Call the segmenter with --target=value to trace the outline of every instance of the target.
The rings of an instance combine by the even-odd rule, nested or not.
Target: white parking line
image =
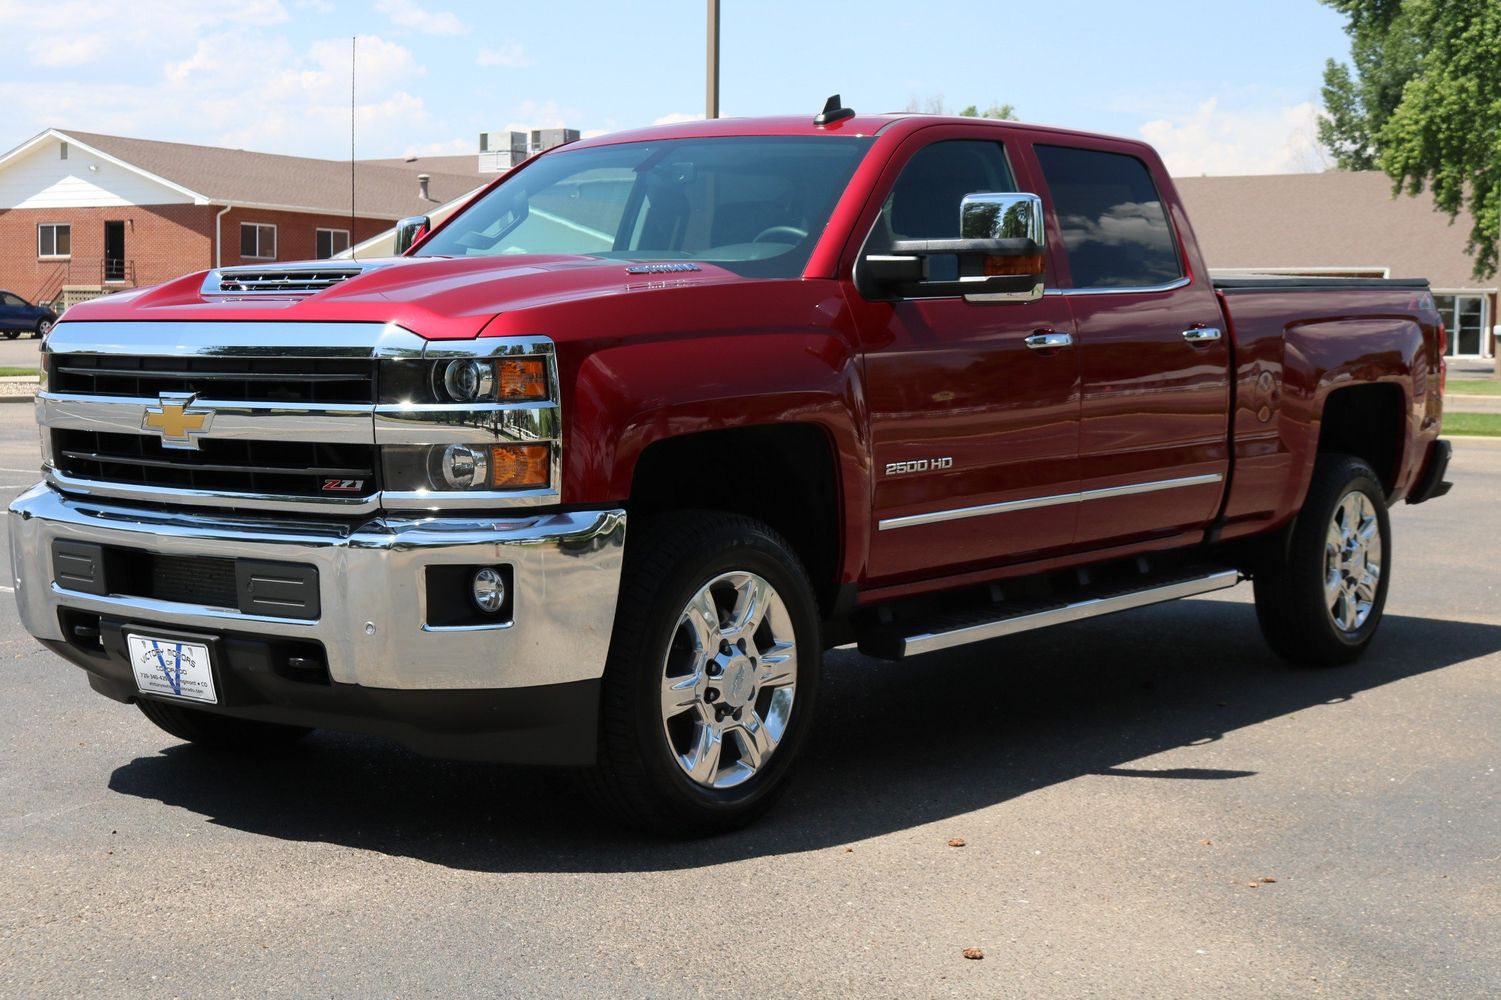
[[[15,593],[15,588],[8,586],[0,586],[0,592],[11,593]]]

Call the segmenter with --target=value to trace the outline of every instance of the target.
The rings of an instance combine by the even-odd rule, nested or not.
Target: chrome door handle
[[[1072,336],[1067,333],[1046,332],[1048,333],[1037,333],[1029,336],[1024,340],[1027,347],[1034,350],[1066,347],[1072,345],[1073,341]]]
[[[1189,343],[1205,343],[1219,341],[1223,333],[1217,328],[1201,327],[1183,331],[1182,337]]]

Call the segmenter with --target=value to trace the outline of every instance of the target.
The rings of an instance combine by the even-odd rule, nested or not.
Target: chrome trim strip
[[[1223,474],[1216,473],[1195,476],[1034,498],[883,519],[878,522],[878,530],[882,531],[961,519],[1062,505],[1177,488],[1207,485],[1223,481]]]
[[[226,401],[198,397],[192,406],[213,411],[212,433],[200,434],[198,439],[291,440],[373,445],[374,439],[368,404],[322,404]],[[158,398],[78,395],[41,392],[36,395],[39,422],[43,427],[142,435],[142,422],[148,408],[160,406]],[[159,434],[147,433],[142,436],[161,438]]]
[[[429,341],[396,324],[362,323],[196,321],[182,322],[118,322],[59,321],[43,346],[46,353],[113,354],[144,356],[264,356],[280,358],[316,357],[373,358],[420,358]]]
[[[1239,584],[1241,577],[1237,570],[1225,570],[1197,578],[1133,592],[1075,602],[1057,608],[938,633],[923,633],[903,639],[901,655],[905,657],[947,649],[980,641],[1137,608],[1149,605],[1229,588]]]
[[[555,402],[518,404],[383,404],[375,407],[375,442],[381,445],[411,445],[456,443],[485,444],[501,441],[525,442],[561,439],[561,407]]]
[[[1151,286],[1114,287],[1070,289],[1049,288],[1043,293],[1048,296],[1080,296],[1114,294],[1166,292],[1190,285],[1191,279],[1185,276],[1162,284]]]
[[[380,507],[380,493],[365,497],[304,497],[220,491],[210,492],[153,485],[139,485],[74,478],[59,472],[53,466],[43,469],[45,481],[65,493],[82,497],[102,497],[143,502],[338,516],[350,516],[375,513]]]

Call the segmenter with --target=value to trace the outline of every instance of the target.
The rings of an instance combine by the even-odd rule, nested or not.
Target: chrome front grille
[[[378,462],[374,444],[204,438],[197,449],[167,448],[157,436],[59,428],[51,431],[55,466],[60,473],[71,478],[141,486],[220,493],[240,493],[297,498],[366,497],[378,492]]]
[[[356,517],[385,508],[407,510],[530,508],[558,503],[561,479],[562,430],[553,343],[543,336],[429,342],[394,324],[301,322],[73,322],[58,323],[44,348],[43,384],[36,399],[47,481],[64,493],[145,504]],[[546,358],[550,398],[522,403],[435,401],[434,373],[461,358]],[[450,447],[533,446],[547,444],[551,457],[546,485],[445,490],[432,471]]]
[[[208,398],[258,402],[368,404],[375,402],[375,361],[368,359],[332,358],[183,356],[147,357],[99,354],[51,355],[50,389],[55,392],[97,396],[157,398],[161,393],[192,393]]]

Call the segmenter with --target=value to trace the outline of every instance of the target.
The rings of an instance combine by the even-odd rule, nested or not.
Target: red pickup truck
[[[48,338],[38,403],[45,479],[9,508],[16,594],[25,628],[85,672],[95,691],[137,706],[169,734],[208,745],[263,748],[323,727],[388,735],[427,755],[592,767],[600,797],[633,822],[683,834],[720,830],[750,821],[781,793],[815,714],[822,651],[841,644],[897,659],[1254,581],[1259,623],[1277,654],[1313,665],[1351,661],[1373,639],[1390,580],[1388,507],[1442,495],[1450,448],[1439,439],[1445,334],[1424,281],[1211,279],[1162,162],[1144,143],[1016,123],[908,115],[860,116],[834,103],[816,118],[717,120],[610,135],[557,148],[509,172],[439,227],[407,219],[400,258],[227,267],[73,308]]]

